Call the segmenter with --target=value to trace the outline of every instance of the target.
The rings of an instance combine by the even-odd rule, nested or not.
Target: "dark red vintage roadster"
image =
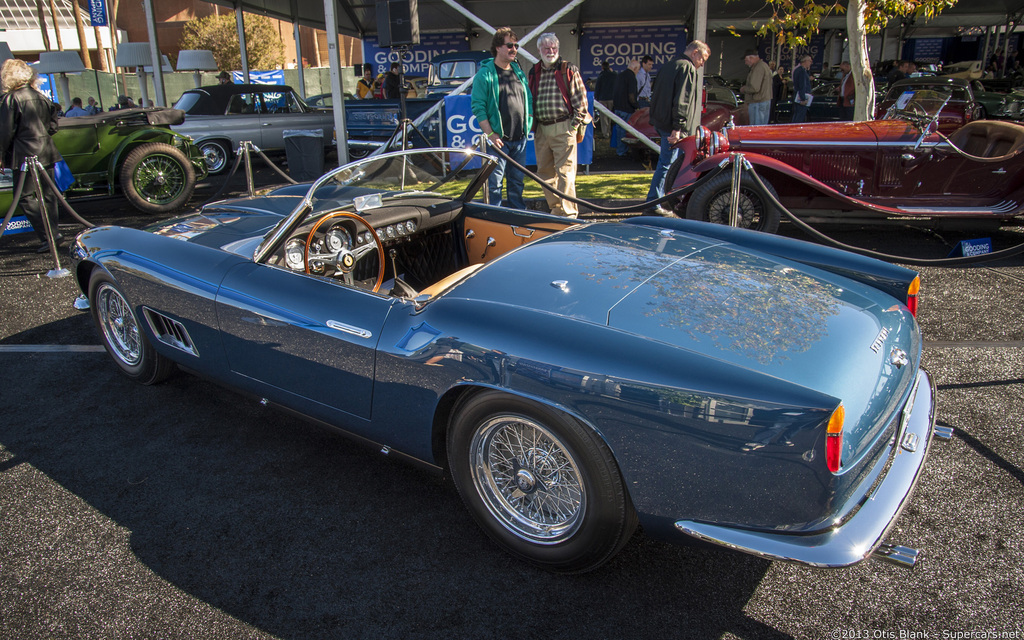
[[[950,95],[931,91],[918,91],[894,103],[883,119],[870,121],[726,127],[721,133],[705,129],[680,142],[680,157],[667,173],[666,192],[690,185],[737,153],[742,155],[785,208],[804,219],[824,218],[858,221],[892,218],[925,220],[934,227],[952,219],[1005,223],[1024,213],[1024,127],[1014,123],[994,121],[971,121],[947,136],[937,130],[938,118]],[[728,224],[730,211],[731,172],[723,172],[672,204],[680,217]],[[781,212],[767,192],[759,188],[754,177],[745,172],[739,182],[737,225],[773,233],[778,229]]]

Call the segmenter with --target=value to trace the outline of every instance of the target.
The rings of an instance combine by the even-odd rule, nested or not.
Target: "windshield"
[[[326,174],[311,185],[302,203],[269,234],[257,253],[264,254],[272,250],[281,239],[301,224],[326,214],[343,211],[366,215],[374,210],[399,204],[405,199],[431,197],[441,200],[468,201],[476,195],[495,162],[493,157],[476,151],[449,148],[445,149],[418,149],[394,152],[369,157],[340,167]]]
[[[174,104],[173,108],[182,110],[188,113],[193,106],[198,102],[201,97],[200,93],[191,93],[187,92],[182,94],[178,101]]]
[[[935,118],[950,99],[952,95],[946,91],[927,89],[909,89],[901,91],[892,91],[886,96],[886,100],[896,100],[887,112],[884,119],[931,118]]]
[[[429,76],[428,83],[434,85],[450,83],[455,84],[461,84],[461,82],[475,75],[477,68],[476,62],[472,60],[451,60],[432,64],[429,70]]]

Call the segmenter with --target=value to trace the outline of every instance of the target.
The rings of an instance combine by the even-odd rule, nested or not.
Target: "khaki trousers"
[[[574,119],[570,118],[564,121],[550,125],[537,124],[534,134],[534,142],[538,174],[547,184],[572,197],[576,196],[575,183],[577,168],[577,147],[575,129],[572,125]],[[545,190],[547,203],[552,213],[573,218],[577,217],[578,208],[575,203],[565,200]]]

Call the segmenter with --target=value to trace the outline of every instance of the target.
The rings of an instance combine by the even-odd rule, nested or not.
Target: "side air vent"
[[[154,334],[160,342],[194,356],[199,355],[188,333],[182,324],[149,308],[144,308],[144,314]]]

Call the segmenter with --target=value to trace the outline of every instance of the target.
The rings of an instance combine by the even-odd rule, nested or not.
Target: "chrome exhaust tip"
[[[936,437],[946,440],[948,440],[952,438],[954,431],[954,427],[941,426],[937,425],[933,427],[933,432]]]
[[[873,552],[871,558],[884,561],[906,568],[913,568],[916,564],[921,552],[920,550],[897,545],[892,545],[883,543]]]

